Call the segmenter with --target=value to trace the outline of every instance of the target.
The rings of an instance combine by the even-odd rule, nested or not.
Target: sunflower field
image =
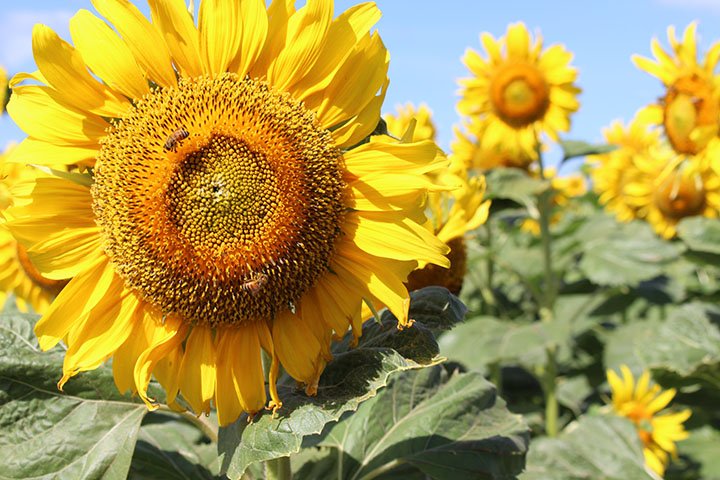
[[[456,80],[455,125],[438,125],[431,106],[416,98],[388,107],[390,53],[382,38],[381,9],[373,2],[341,7],[332,0],[89,0],[67,20],[69,39],[39,21],[25,40],[32,47],[33,69],[1,73],[3,115],[24,133],[0,157],[0,479],[495,479],[720,480],[720,58],[720,39],[700,43],[697,22],[648,41],[652,55],[633,55],[632,63],[657,82],[630,119],[608,120],[600,143],[574,136],[572,118],[581,109],[582,79],[570,45],[545,42],[540,30],[515,20],[499,32],[486,32],[478,21],[479,44],[468,45],[461,59],[464,75]],[[451,128],[453,140],[443,149],[437,131]]]

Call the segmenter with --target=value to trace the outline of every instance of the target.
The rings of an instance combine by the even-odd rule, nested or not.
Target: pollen
[[[347,185],[343,182],[344,161],[329,132],[320,128],[313,113],[289,95],[278,93],[262,81],[227,74],[181,80],[177,88],[157,89],[139,101],[125,117],[112,126],[104,140],[96,163],[93,207],[104,237],[104,248],[118,272],[131,288],[166,314],[178,314],[189,323],[212,326],[237,324],[250,320],[272,319],[280,310],[290,308],[328,269],[345,209]]]

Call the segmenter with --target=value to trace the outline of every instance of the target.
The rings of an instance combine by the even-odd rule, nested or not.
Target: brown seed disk
[[[263,82],[224,74],[215,78],[205,77],[182,81],[176,89],[158,89],[138,102],[130,113],[113,127],[105,139],[96,165],[93,193],[95,214],[105,236],[105,249],[119,274],[143,297],[166,313],[180,314],[192,324],[238,324],[246,320],[269,319],[299,299],[327,269],[341,225],[344,210],[346,186],[342,179],[343,159],[329,132],[320,128],[312,112],[286,94],[279,94]],[[170,138],[173,148],[166,148]]]

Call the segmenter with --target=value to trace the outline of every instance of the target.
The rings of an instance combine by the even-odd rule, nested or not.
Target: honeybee
[[[246,282],[241,285],[241,290],[248,291],[252,294],[257,294],[260,289],[266,284],[268,280],[268,276],[262,273],[258,273],[250,278],[250,280]]]
[[[189,132],[184,128],[180,128],[172,133],[166,140],[163,147],[166,152],[171,151],[175,152],[180,142],[189,137]]]

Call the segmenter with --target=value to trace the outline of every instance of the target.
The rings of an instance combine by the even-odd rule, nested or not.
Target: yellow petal
[[[33,264],[46,278],[59,280],[71,278],[90,267],[91,263],[100,255],[103,241],[99,227],[92,227],[72,229],[68,231],[60,231],[40,242],[33,245],[27,252]]]
[[[272,336],[276,352],[285,370],[295,379],[306,384],[310,394],[316,393],[320,374],[326,365],[326,358],[323,354],[323,347],[318,337],[322,338],[323,334],[315,331],[326,327],[322,322],[286,311],[278,315],[273,323]]]
[[[507,48],[510,59],[511,58],[527,59],[529,52],[530,36],[526,26],[521,22],[509,25],[507,32]]]
[[[267,10],[268,23],[265,44],[257,59],[251,67],[249,71],[250,78],[259,77],[257,78],[266,77],[268,70],[277,57],[279,53],[285,46],[287,34],[288,20],[295,11],[295,0],[273,0]]]
[[[200,4],[199,8],[198,27],[201,52],[203,56],[205,67],[205,72],[214,75],[225,72],[238,53],[241,42],[243,25],[241,19],[239,2],[232,0],[203,0]]]
[[[68,339],[68,349],[65,355],[63,366],[63,376],[58,385],[61,390],[63,385],[71,377],[80,372],[95,369],[107,360],[125,341],[131,332],[133,315],[139,304],[138,300],[128,289],[124,288],[124,282],[120,277],[116,277],[110,285],[103,298],[84,320],[82,328],[75,334],[72,342]]]
[[[246,0],[240,3],[240,14],[242,21],[242,38],[239,49],[239,53],[235,57],[235,59],[229,67],[230,70],[236,73],[241,77],[245,77],[254,65],[263,51],[268,33],[268,13],[262,0]]]
[[[25,164],[56,165],[85,165],[90,166],[94,165],[96,157],[100,149],[99,143],[93,142],[83,145],[58,145],[30,137],[28,137],[12,150],[7,160],[9,162]]]
[[[210,407],[210,402],[214,396],[216,375],[216,358],[211,327],[195,326],[186,340],[185,350],[180,367],[179,386],[183,396],[188,402],[196,415],[203,413],[209,413]]]
[[[188,77],[197,77],[203,73],[199,43],[198,32],[183,0],[147,0],[150,6],[152,20],[164,37],[173,59],[182,75]]]
[[[175,72],[172,67],[172,63],[169,50],[161,34],[134,5],[127,0],[91,0],[97,11],[113,24],[125,41],[133,56],[139,65],[155,83],[164,87],[173,87],[177,85],[177,80]]]
[[[59,103],[52,98],[47,87],[33,86],[22,86],[14,89],[7,107],[7,111],[18,126],[31,137],[59,145],[85,145],[92,143],[105,136],[105,131],[111,125],[98,116],[88,112],[84,112]]]
[[[438,150],[437,145],[429,139],[414,143],[402,143],[382,141],[370,141],[347,152],[344,156],[348,170],[358,178],[363,176],[377,173],[378,165],[382,165],[386,171],[394,173],[426,173],[449,164],[445,159],[436,161]]]
[[[100,256],[88,270],[79,274],[66,285],[44,315],[37,323],[34,330],[42,350],[48,350],[57,344],[70,330],[74,324],[81,322],[100,301],[115,278],[115,274],[106,256]]]
[[[73,42],[80,53],[85,64],[99,77],[112,88],[131,98],[138,99],[150,91],[148,84],[130,49],[107,24],[87,10],[81,9],[70,20],[69,26]]]
[[[131,107],[131,103],[126,98],[116,94],[93,78],[88,71],[80,54],[69,44],[63,40],[47,25],[36,24],[33,30],[32,39],[33,55],[40,71],[50,86],[54,87],[55,91],[66,103],[79,109],[84,110],[108,117],[119,117]]]
[[[121,393],[129,391],[135,394],[134,370],[137,360],[143,352],[153,343],[154,339],[153,335],[158,332],[154,325],[160,322],[160,314],[148,305],[143,303],[135,310],[131,324],[131,331],[129,336],[126,340],[117,350],[113,358],[113,375],[116,385]]]
[[[134,367],[134,375],[135,387],[139,395],[150,410],[155,410],[158,406],[154,404],[154,400],[147,396],[147,390],[153,370],[159,361],[175,349],[185,340],[187,328],[180,318],[172,315],[163,318],[164,321],[155,324],[155,330],[152,343],[140,355]]]

